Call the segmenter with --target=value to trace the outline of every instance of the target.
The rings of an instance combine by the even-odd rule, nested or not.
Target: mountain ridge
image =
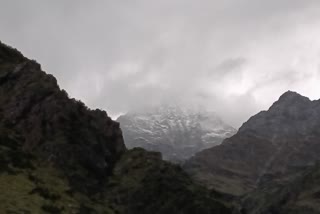
[[[1,61],[2,62],[0,81],[0,123],[20,133],[24,139],[23,149],[28,152],[33,152],[41,154],[45,160],[57,165],[62,168],[66,168],[66,173],[68,173],[68,168],[76,162],[85,162],[78,168],[89,172],[93,172],[97,174],[96,182],[99,182],[100,176],[106,176],[112,169],[115,161],[119,159],[121,155],[126,150],[123,140],[121,131],[118,123],[113,121],[107,115],[105,111],[97,110],[89,110],[82,102],[69,98],[67,93],[58,86],[57,81],[54,77],[43,72],[40,65],[36,62],[23,57],[21,53],[4,45],[0,45],[0,50]],[[84,191],[90,191],[96,187],[91,186],[90,182],[78,184],[76,180],[86,180],[86,178],[74,179],[74,175],[70,175],[71,183],[76,185]],[[9,60],[5,55],[9,53]],[[93,148],[99,146],[99,150]],[[10,56],[14,56],[12,60]]]
[[[5,213],[22,213],[29,214],[33,213],[56,214],[147,214],[151,213],[162,214],[173,212],[182,214],[203,213],[221,213],[231,214],[232,207],[219,201],[206,189],[194,183],[188,175],[178,166],[162,160],[160,154],[148,152],[142,149],[127,150],[124,144],[121,130],[118,122],[112,121],[105,111],[99,110],[90,110],[81,102],[74,99],[70,99],[65,91],[60,89],[55,78],[42,71],[40,66],[37,62],[27,59],[19,52],[0,42],[0,192],[0,212]]]
[[[235,133],[235,129],[223,122],[215,113],[203,110],[199,110],[191,108],[187,108],[176,105],[164,106],[160,105],[160,106],[149,108],[139,112],[130,112],[125,115],[120,116],[117,120],[121,124],[121,128],[123,132],[125,141],[128,148],[141,147],[151,151],[157,151],[162,153],[165,160],[169,160],[173,162],[182,162],[197,152],[204,149],[218,145],[226,138],[229,137]]]
[[[199,152],[185,164],[185,168],[197,179],[211,187],[227,193],[234,194],[240,196],[253,190],[263,182],[273,177],[278,178],[288,173],[295,173],[297,169],[307,167],[313,164],[319,160],[318,154],[320,151],[320,146],[318,142],[320,138],[320,133],[317,128],[320,124],[320,101],[311,101],[307,98],[302,96],[297,93],[289,91],[283,94],[267,111],[263,111],[253,116],[239,128],[238,133],[227,139],[219,146]]]

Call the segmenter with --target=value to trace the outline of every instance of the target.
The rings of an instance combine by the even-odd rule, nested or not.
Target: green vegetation
[[[120,213],[137,213],[144,214],[155,213],[159,214],[172,213],[181,213],[185,214],[190,213],[231,213],[227,207],[213,198],[207,190],[194,184],[187,174],[178,166],[161,160],[160,153],[152,152],[146,152],[145,150],[136,148],[125,153],[122,158],[115,167],[114,174],[111,178],[108,184],[109,194],[106,195],[108,199],[115,204]]]
[[[80,213],[84,210],[92,210],[84,213],[114,213],[106,206],[95,202],[87,196],[73,190],[66,177],[60,170],[48,162],[44,162],[32,155],[22,151],[21,142],[22,138],[8,129],[0,128],[0,167],[0,211],[4,211],[4,213],[38,213],[61,214]]]
[[[14,132],[4,128],[0,128],[0,193],[0,210],[9,213],[40,213],[44,212],[42,207],[54,207],[61,210],[66,208],[66,213],[71,213],[71,206],[65,206],[65,204],[76,204],[72,198],[68,196],[65,192],[68,188],[67,182],[57,174],[57,170],[49,166],[42,167],[33,155],[23,152],[21,142],[22,138]]]
[[[137,213],[141,214],[156,213],[160,214],[165,213],[179,213],[183,214],[192,213],[230,213],[230,209],[221,203],[213,199],[209,192],[203,188],[194,184],[191,180],[180,167],[161,160],[161,153],[147,152],[142,149],[134,149],[126,152],[117,163],[113,171],[113,175],[108,178],[102,183],[100,192],[89,196],[71,186],[67,178],[63,172],[49,162],[44,162],[33,155],[23,152],[21,141],[21,136],[13,132],[8,129],[2,128],[0,132],[0,155],[1,159],[0,186],[0,210],[6,213],[44,213],[53,214],[86,213],[98,214],[103,213],[109,214],[116,213]],[[79,170],[78,173],[84,173]]]

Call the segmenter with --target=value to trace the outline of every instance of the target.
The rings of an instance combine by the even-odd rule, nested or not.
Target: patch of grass
[[[37,187],[33,189],[29,194],[38,194],[42,197],[48,200],[55,201],[60,200],[61,198],[61,196],[56,194],[50,193],[50,191],[46,188]]]
[[[64,209],[64,208],[57,207],[53,205],[44,205],[40,208],[42,208],[42,210],[48,213],[53,214],[62,214],[62,213]]]

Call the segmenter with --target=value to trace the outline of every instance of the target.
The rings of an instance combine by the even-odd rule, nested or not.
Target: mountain
[[[305,97],[294,92],[288,91],[281,96],[267,111],[263,111],[252,117],[244,124],[235,135],[227,139],[220,145],[216,147],[208,149],[198,153],[187,162],[184,167],[195,179],[206,184],[210,187],[229,194],[240,196],[248,193],[272,181],[289,179],[301,176],[301,172],[307,167],[313,166],[320,158],[320,100],[312,101]]]
[[[45,160],[58,166],[64,171],[70,180],[70,183],[85,192],[89,192],[94,191],[95,184],[100,182],[100,179],[106,176],[112,168],[114,164],[126,150],[121,131],[119,127],[119,123],[112,121],[104,111],[98,110],[89,110],[83,103],[69,98],[66,92],[60,89],[55,78],[42,71],[40,66],[37,62],[27,59],[19,52],[1,44],[0,57],[0,125],[7,129],[13,130],[23,138],[22,150],[26,152],[34,153],[40,156]],[[86,176],[78,175],[70,171],[70,167],[74,167],[78,170],[92,175],[92,179],[88,180]]]
[[[235,133],[235,129],[223,122],[215,113],[189,108],[183,108],[176,105],[165,105],[161,106],[155,107],[142,111],[129,113],[118,118],[117,121],[120,122],[127,148],[141,147],[151,151],[157,151],[162,153],[164,159],[174,162],[181,162],[189,158],[197,152],[220,144],[222,140],[233,135]]]
[[[300,214],[316,214],[320,213],[320,167],[318,163],[314,166],[308,167],[304,170],[301,171],[293,177],[289,175],[284,179],[272,181],[264,184],[252,192],[241,199],[242,207],[242,213],[255,214],[268,214],[272,213],[283,214],[291,213]]]
[[[124,143],[119,123],[112,120],[105,111],[88,109],[83,103],[74,99],[70,99],[65,91],[60,89],[55,78],[42,71],[40,66],[37,62],[27,59],[18,51],[0,42],[0,192],[0,213],[20,213],[29,214],[34,213],[57,214],[122,214],[177,213],[186,214],[197,213],[201,214],[212,213],[231,213],[231,208],[223,203],[217,200],[212,192],[194,183],[188,175],[178,166],[162,160],[160,153],[146,151],[142,149],[127,150]]]

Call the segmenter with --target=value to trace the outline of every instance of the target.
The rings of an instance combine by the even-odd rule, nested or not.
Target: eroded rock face
[[[92,187],[108,174],[116,161],[126,149],[123,140],[119,124],[111,119],[106,112],[99,110],[90,110],[81,102],[69,98],[66,92],[60,89],[55,78],[42,71],[39,64],[24,57],[17,51],[8,47],[0,42],[0,123],[19,132],[24,138],[24,142],[23,147],[25,151],[36,153],[42,156],[43,160],[50,162],[66,170],[74,184],[85,190],[87,185]],[[77,166],[79,171],[83,171],[82,176],[88,174],[95,178],[84,185],[85,182],[77,182],[80,180],[86,180],[85,176],[79,179],[76,174],[70,173],[70,166]]]
[[[312,165],[320,159],[319,153],[320,151],[320,101],[312,101],[294,92],[289,91],[282,95],[277,102],[272,105],[268,111],[263,111],[249,119],[239,130],[237,134],[226,140],[219,146],[199,153],[185,165],[186,169],[198,179],[205,182],[210,186],[231,194],[241,195],[254,189],[261,184],[275,178],[279,178],[283,175],[293,173],[302,168]]]

